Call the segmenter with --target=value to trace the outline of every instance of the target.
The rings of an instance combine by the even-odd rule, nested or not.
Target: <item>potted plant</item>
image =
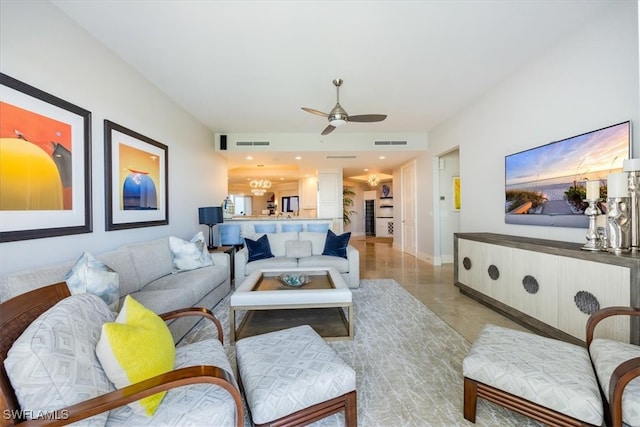
[[[349,219],[351,214],[355,213],[355,211],[349,209],[354,204],[353,197],[357,194],[348,187],[343,187],[343,224],[345,225],[350,224],[351,220]]]

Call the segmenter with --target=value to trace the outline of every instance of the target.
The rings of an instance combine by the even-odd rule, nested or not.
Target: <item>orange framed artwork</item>
[[[167,182],[168,162],[168,147],[152,139],[105,119],[104,125],[105,138],[106,229],[108,231],[168,224],[168,186]]]
[[[0,242],[23,240],[92,232],[91,174],[91,134],[90,129],[91,113],[86,110],[0,72]]]

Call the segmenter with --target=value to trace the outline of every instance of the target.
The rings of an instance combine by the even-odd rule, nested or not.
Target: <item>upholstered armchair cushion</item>
[[[233,426],[236,421],[236,410],[233,399],[231,399],[228,392],[222,388],[211,384],[195,384],[184,387],[180,387],[168,390],[160,405],[152,417],[134,413],[129,406],[123,406],[111,411],[106,426],[156,426],[160,425],[183,426],[191,425],[202,426],[206,425],[215,426]],[[205,365],[212,365],[222,368],[233,376],[233,372],[223,346],[218,340],[208,339],[176,348],[175,369],[192,366]]]
[[[491,325],[486,325],[463,362],[463,373],[465,377],[520,397],[553,410],[594,425],[601,425],[603,421],[603,408],[597,381],[592,371],[590,358],[586,348],[533,334]]]
[[[608,399],[609,395],[610,380],[615,368],[627,360],[634,358],[640,357],[640,346],[608,339],[597,338],[592,341],[589,349],[596,372],[605,397]],[[627,384],[622,395],[622,414],[624,423],[631,426],[640,426],[640,376]]]
[[[92,294],[77,294],[64,299],[38,317],[13,344],[5,361],[5,368],[21,407],[27,415],[37,415],[63,408],[109,392],[115,389],[105,374],[95,353],[96,345],[100,336],[102,323],[114,321],[113,314],[103,300]],[[106,423],[108,413],[102,413],[82,421],[76,425],[102,426]]]
[[[257,424],[267,423],[297,411],[340,396],[355,390],[356,384],[355,371],[341,359],[339,355],[308,325],[301,326],[242,339],[236,343],[236,351],[239,374],[244,385],[246,399],[251,411],[253,422]]]

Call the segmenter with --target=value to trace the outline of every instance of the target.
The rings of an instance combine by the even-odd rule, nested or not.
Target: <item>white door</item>
[[[401,186],[402,190],[401,213],[402,251],[415,256],[417,254],[416,221],[416,206],[415,202],[416,196],[416,190],[415,185],[416,177],[415,162],[411,162],[401,168]]]

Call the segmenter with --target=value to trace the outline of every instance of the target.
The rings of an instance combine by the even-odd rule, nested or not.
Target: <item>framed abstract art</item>
[[[6,242],[92,232],[91,153],[91,113],[84,109],[0,72],[0,242]]]
[[[168,225],[168,147],[152,139],[105,119],[104,125],[105,137],[106,231],[163,225]]]

